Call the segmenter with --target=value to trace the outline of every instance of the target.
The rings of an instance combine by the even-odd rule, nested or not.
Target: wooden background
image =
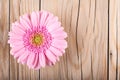
[[[120,0],[0,0],[0,80],[120,80]],[[61,57],[59,62],[55,63],[57,64],[49,68],[48,66],[37,71],[35,70],[28,69],[28,67],[24,65],[18,64],[14,58],[10,54],[10,48],[8,44],[7,43],[8,37],[8,33],[11,27],[10,28],[11,23],[19,19],[19,16],[24,14],[25,13],[30,13],[33,11],[38,11],[40,10],[46,10],[51,12],[55,15],[59,17],[59,19],[62,23],[62,26],[64,26],[65,30],[68,34],[68,39],[67,37],[68,44],[68,48],[66,49],[66,53]]]

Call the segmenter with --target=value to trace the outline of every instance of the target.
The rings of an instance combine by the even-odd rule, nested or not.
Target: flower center
[[[32,35],[31,41],[32,45],[36,46],[40,46],[43,42],[44,41],[43,36],[44,35],[36,33]]]
[[[40,53],[46,50],[51,46],[52,40],[52,36],[51,35],[46,28],[47,27],[38,27],[32,30],[28,30],[30,29],[26,30],[26,32],[23,37],[24,45],[28,50],[33,52],[36,53]]]

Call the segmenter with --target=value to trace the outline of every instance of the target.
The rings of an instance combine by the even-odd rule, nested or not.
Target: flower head
[[[59,60],[59,56],[63,56],[61,55],[65,53],[65,51],[66,47],[67,49],[67,43],[65,39],[67,36],[66,31],[65,33],[62,26],[61,28],[61,23],[59,22],[57,17],[53,15],[53,14],[46,11],[41,11],[39,12],[33,12],[30,14],[26,14],[20,17],[20,20],[12,24],[12,28],[10,32],[9,33],[9,38],[8,42],[10,45],[11,49],[10,54],[11,54],[16,58],[19,63],[26,64],[30,67],[28,68],[39,69],[47,65],[51,65],[55,64],[56,61]]]

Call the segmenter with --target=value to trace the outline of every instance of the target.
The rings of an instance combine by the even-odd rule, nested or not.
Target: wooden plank
[[[82,79],[85,80],[89,80],[87,79],[92,80],[93,78],[93,65],[92,61],[93,63],[92,56],[93,58],[92,54],[94,49],[93,45],[94,46],[93,42],[94,38],[93,31],[94,24],[95,12],[96,14],[95,6],[96,8],[95,4],[96,6],[95,0],[81,0],[80,3],[79,18],[77,30],[76,33],[77,31],[77,36],[78,52],[79,62],[80,62],[82,70]]]
[[[118,74],[117,80],[120,80],[120,0],[117,0],[117,21],[116,26],[117,24],[117,30],[116,28],[117,32],[117,38],[118,36],[117,40],[118,39],[117,47],[118,57],[117,55],[118,61],[118,66],[117,64],[118,68],[117,66],[118,70],[117,68],[118,72],[117,70]]]
[[[0,80],[8,80],[9,78],[9,47],[7,43],[8,38],[9,24],[9,7],[8,9],[9,5],[9,0],[0,0]]]
[[[20,13],[19,8],[21,7],[17,6],[20,4],[20,1],[18,0],[19,1],[15,0],[11,0],[10,3],[10,24],[16,20],[20,19],[19,18]],[[17,80],[19,77],[19,70],[18,67],[19,69],[19,64],[17,62],[13,57],[13,56],[10,55],[10,80]],[[14,8],[15,7],[17,8]],[[11,29],[11,26],[10,27]]]
[[[109,56],[110,56],[109,59],[109,79],[112,80],[116,80],[116,75],[117,77],[116,71],[117,67],[116,69],[117,65],[116,67],[117,63],[116,65],[117,61],[117,53],[118,55],[117,48],[117,43],[118,45],[117,38],[118,37],[117,34],[118,34],[117,31],[117,23],[116,25],[117,21],[117,0],[110,0],[109,13],[110,14],[109,17],[109,30],[110,28],[109,33],[109,39],[110,37],[109,42],[109,47],[110,45],[109,49],[109,53],[110,51]]]
[[[39,9],[40,4],[39,6],[39,0],[28,0],[30,1],[26,0],[10,0],[10,23],[11,23],[19,19],[19,16],[24,14],[27,13],[31,13],[33,11],[38,11]],[[39,80],[39,70],[37,71],[29,69],[26,65],[18,64],[14,58],[13,60],[13,56],[10,56],[10,79],[13,80],[19,80],[17,79],[22,80],[31,80],[29,79],[34,80]]]
[[[81,62],[82,70],[82,79],[85,80],[90,80],[88,79],[97,80],[107,80],[107,49],[108,43],[107,45],[108,31],[108,0],[80,0],[80,7],[79,18],[77,32],[77,38],[78,48],[79,58],[80,56],[79,62]]]
[[[61,57],[59,62],[57,62],[54,66],[50,67],[45,67],[45,68],[40,70],[40,79],[43,80],[73,80],[71,79],[76,80],[80,80],[81,78],[81,68],[79,63],[76,45],[76,32],[77,20],[78,14],[79,0],[50,0],[52,1],[46,0],[41,0],[41,8],[42,10],[46,10],[51,12],[55,15],[58,16],[59,19],[62,23],[62,25],[67,33],[68,33],[68,39],[67,37],[68,45],[68,49],[67,49],[65,54]]]

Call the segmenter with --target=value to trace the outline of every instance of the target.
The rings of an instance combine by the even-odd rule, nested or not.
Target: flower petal
[[[17,34],[22,34],[22,35],[26,32],[23,30],[19,27],[13,24],[12,25],[12,31]]]
[[[44,23],[44,25],[48,26],[52,24],[54,22],[55,22],[53,14],[49,13],[48,12],[46,19]]]
[[[33,27],[33,28],[39,26],[39,13],[37,12],[32,12],[31,16],[31,20]]]
[[[26,28],[27,29],[31,28],[32,26],[32,24],[30,20],[30,14],[26,14],[22,16],[23,21],[22,21]]]
[[[18,41],[13,42],[12,40],[8,42],[12,43],[10,45],[10,47],[15,47],[21,45],[25,44],[24,43],[23,41],[20,41],[16,42]]]
[[[67,37],[67,33],[63,31],[59,32],[57,32],[53,34],[52,35],[53,38],[58,39],[63,39]]]
[[[51,32],[59,28],[61,24],[60,22],[57,22],[50,25],[51,26],[46,26],[49,32]]]
[[[39,61],[41,66],[44,67],[45,67],[46,64],[45,61],[46,63],[44,53],[39,53]]]
[[[18,59],[18,63],[21,62],[26,59],[29,54],[29,51],[27,49]]]
[[[47,57],[45,54],[46,64],[47,65],[52,66],[53,64]]]
[[[34,68],[38,65],[39,61],[39,57],[38,53],[35,53],[35,57],[34,62],[32,68]]]
[[[48,50],[47,49],[45,54],[48,59],[54,64],[55,64],[56,60],[55,54],[54,56],[53,53],[50,51]]]
[[[36,55],[35,59],[34,64],[32,68],[35,68],[36,70],[40,68],[41,66],[39,60],[39,53],[36,53],[35,57]]]
[[[30,15],[28,14],[26,14],[20,17],[20,24],[26,31],[26,29],[30,29],[32,26],[30,20]]]
[[[58,49],[65,48],[63,49],[67,48],[67,42],[65,40],[61,40],[53,39],[51,46],[52,45],[55,47],[60,48]]]
[[[26,30],[25,27],[22,26],[20,22],[16,21],[16,22],[12,24],[17,27],[18,27],[24,31]]]
[[[64,28],[62,27],[60,27],[58,28],[52,32],[50,33],[52,34],[62,31],[64,31]]]
[[[57,49],[51,46],[49,49],[54,55],[58,56],[62,56],[63,53]]]
[[[23,49],[25,47],[22,45],[18,45],[20,46],[15,47],[17,46],[13,47],[10,51],[11,56],[12,55],[16,54],[19,50]]]
[[[53,14],[49,14],[49,16],[47,20],[46,21],[46,26],[49,26],[57,22],[58,22],[58,17],[54,17]]]
[[[12,32],[9,32],[8,36],[9,34],[10,38],[21,39],[23,38],[23,34],[19,35],[20,34],[15,34],[15,33],[11,31]]]
[[[25,58],[25,59],[20,62],[23,64],[27,64],[27,62],[29,55]]]
[[[47,20],[48,13],[45,11],[41,11],[40,14],[41,15],[40,22],[40,26],[43,26],[41,27],[46,26],[45,24],[46,18]]]
[[[19,57],[25,52],[25,48],[23,48],[19,50],[14,54],[14,58],[18,58]]]
[[[35,57],[35,53],[33,53],[31,52],[28,58],[27,64],[31,69],[34,64]]]

